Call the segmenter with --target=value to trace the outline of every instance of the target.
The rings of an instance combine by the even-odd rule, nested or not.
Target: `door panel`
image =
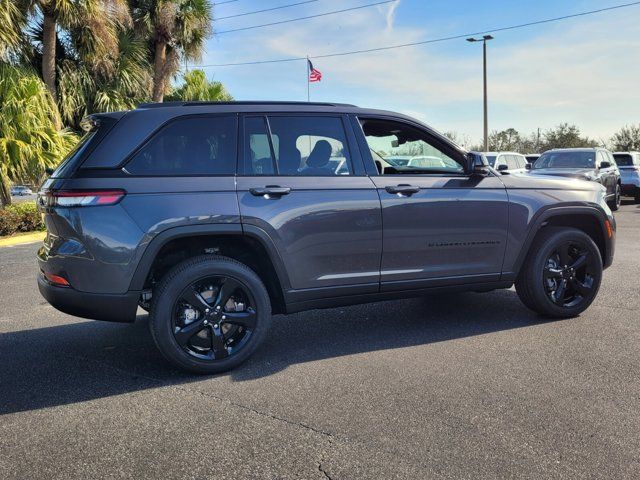
[[[262,229],[270,236],[279,252],[287,271],[292,289],[308,289],[322,287],[371,284],[365,291],[378,292],[380,260],[382,249],[382,227],[379,197],[373,184],[368,177],[345,176],[330,177],[266,176],[248,176],[237,178],[238,198],[243,225],[253,225]],[[277,186],[291,189],[288,193],[272,196],[256,190],[267,186]]]
[[[505,250],[508,225],[508,198],[503,183],[494,176],[482,177],[408,175],[384,175],[372,178],[377,188],[381,199],[384,230],[383,235],[384,249],[381,270],[382,291],[403,288],[416,288],[430,284],[437,284],[448,277],[469,277],[465,282],[475,278],[479,281],[499,280]],[[386,188],[406,184],[421,188],[414,194],[390,193]],[[388,282],[401,282],[394,285]]]

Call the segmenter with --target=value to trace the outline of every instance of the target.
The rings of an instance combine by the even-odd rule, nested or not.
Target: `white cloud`
[[[400,2],[400,0],[396,0],[389,6],[386,15],[386,31],[389,32],[393,29],[395,17],[395,13],[398,6]]]

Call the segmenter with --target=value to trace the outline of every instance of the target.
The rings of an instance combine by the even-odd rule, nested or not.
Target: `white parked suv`
[[[522,173],[526,171],[527,160],[524,155],[514,152],[482,152],[491,166],[502,173]]]

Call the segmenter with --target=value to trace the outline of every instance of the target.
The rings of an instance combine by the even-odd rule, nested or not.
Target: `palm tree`
[[[13,52],[19,48],[23,40],[23,36],[22,31],[26,23],[26,17],[19,7],[15,0],[0,0],[0,61],[8,62]]]
[[[132,14],[136,31],[149,42],[150,49],[152,56],[150,60],[153,65],[153,88],[152,99],[157,102],[161,102],[169,85],[169,79],[177,72],[181,59],[194,60],[200,59],[205,41],[210,35],[212,31],[212,6],[208,0],[131,0]]]
[[[114,111],[134,108],[138,103],[149,100],[149,94],[151,90],[151,78],[147,55],[146,43],[133,37],[131,32],[120,31],[116,48],[117,56],[105,71],[92,71],[91,65],[70,60],[64,60],[59,67],[59,107],[62,118],[67,125],[77,130],[83,117],[94,112]]]
[[[43,81],[32,70],[3,63],[0,67],[0,201],[4,204],[11,203],[9,181],[20,181],[39,182],[46,168],[55,166],[60,160],[73,146],[78,138],[67,130],[58,130],[59,116],[56,105]]]
[[[221,82],[217,81],[209,81],[206,77],[205,72],[201,70],[193,70],[184,74],[183,78],[184,84],[174,90],[167,96],[167,100],[172,101],[177,101],[181,100],[188,101],[232,101],[233,97],[229,93]]]
[[[130,21],[126,0],[23,0],[29,12],[37,12],[42,16],[41,30],[41,65],[42,77],[53,98],[57,100],[57,55],[61,48],[63,56],[71,56],[91,64],[93,69],[98,71],[109,69],[117,46],[117,27]],[[64,30],[67,45],[62,46],[58,34],[58,30]]]

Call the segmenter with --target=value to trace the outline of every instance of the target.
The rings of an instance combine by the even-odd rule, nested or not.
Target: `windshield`
[[[614,158],[618,166],[634,166],[633,158],[631,155],[627,154],[614,154]]]
[[[533,165],[533,169],[573,168],[595,168],[595,151],[560,151],[556,152],[549,152],[542,155]]]
[[[487,160],[489,164],[489,165],[493,167],[495,164],[496,156],[494,155],[485,155],[485,157]]]

